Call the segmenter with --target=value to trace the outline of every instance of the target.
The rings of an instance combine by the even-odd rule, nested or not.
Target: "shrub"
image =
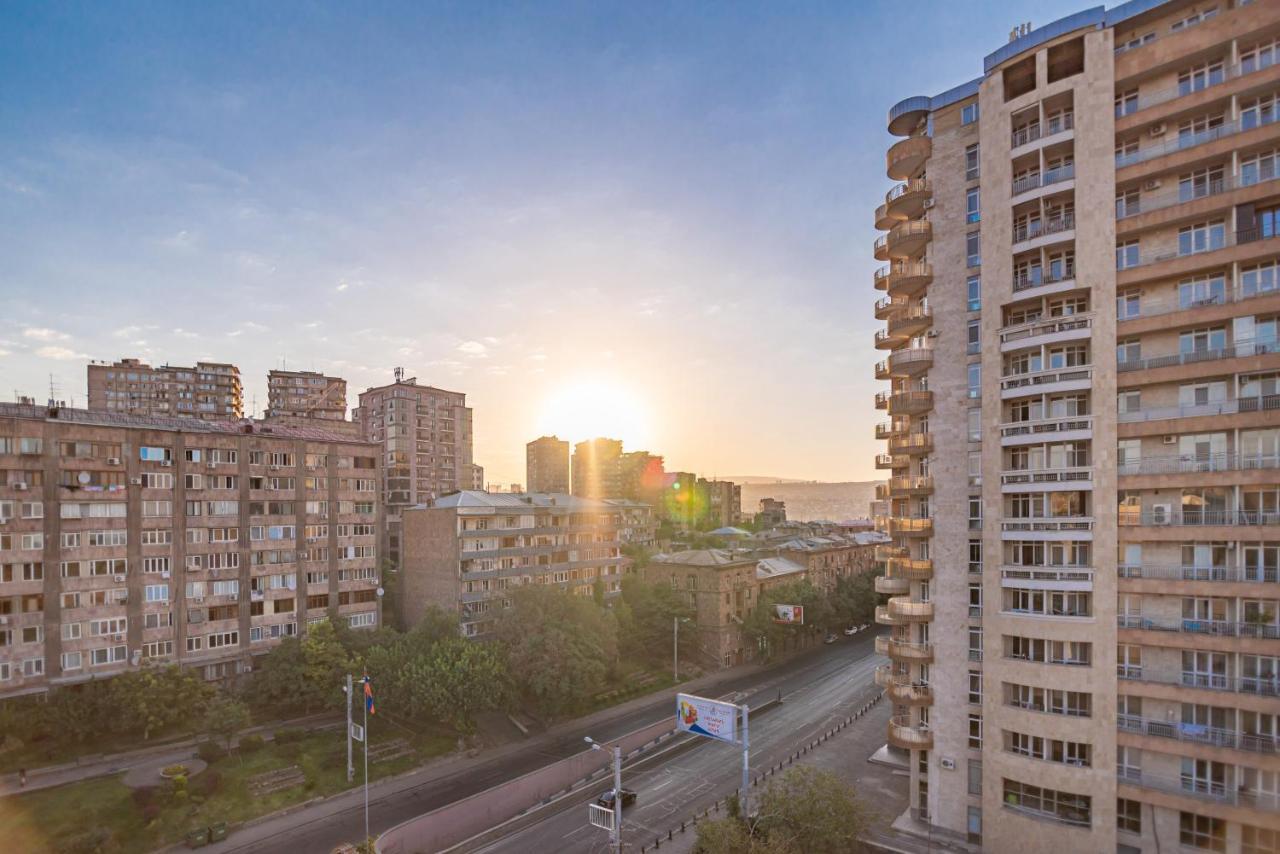
[[[145,822],[149,824],[157,820],[162,812],[162,808],[159,803],[149,802],[142,806],[141,812]]]
[[[104,828],[96,828],[81,833],[69,838],[56,849],[61,854],[92,854],[105,848],[111,840],[111,833]]]
[[[244,753],[253,753],[262,749],[264,745],[264,740],[262,736],[258,735],[249,735],[240,739],[239,744],[240,751]]]
[[[193,778],[190,785],[193,792],[207,798],[213,795],[220,789],[221,783],[221,776],[219,772],[213,769],[209,769]]]
[[[226,754],[225,748],[213,741],[204,741],[200,743],[197,751],[200,758],[207,763],[211,764],[223,758]]]
[[[150,804],[155,802],[158,792],[158,787],[143,787],[132,790],[131,797],[135,805],[141,809],[144,809]]]
[[[185,775],[187,771],[186,765],[181,764],[174,764],[165,767],[162,771],[162,774],[167,777],[174,778],[180,775]]]
[[[296,728],[281,728],[274,733],[274,739],[277,744],[282,745],[299,741],[305,737],[305,733],[302,729]]]
[[[290,742],[282,745],[277,748],[277,752],[281,757],[292,760],[297,759],[302,755],[302,745],[295,742]]]

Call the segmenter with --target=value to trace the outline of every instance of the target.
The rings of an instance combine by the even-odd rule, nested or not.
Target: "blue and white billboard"
[[[677,730],[689,732],[736,744],[736,720],[738,707],[733,704],[682,693],[677,695]]]

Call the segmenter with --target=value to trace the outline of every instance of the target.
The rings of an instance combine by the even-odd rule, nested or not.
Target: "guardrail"
[[[1004,343],[1079,329],[1090,328],[1092,324],[1093,314],[1075,315],[1067,317],[1039,319],[1031,322],[1004,327],[1000,331],[1000,341]]]
[[[1119,579],[1150,579],[1207,582],[1273,583],[1278,580],[1277,569],[1262,567],[1190,566],[1175,565],[1156,566],[1121,564],[1117,567]]]
[[[1041,187],[1063,182],[1074,178],[1074,163],[1046,170],[1042,173],[1036,172],[1014,181],[1011,190],[1011,195],[1016,196]]]
[[[1091,365],[1058,370],[1049,370],[1019,374],[1007,375],[1001,378],[1001,390],[1006,390],[1082,380],[1090,380],[1092,376]]]
[[[1039,140],[1043,136],[1051,136],[1074,127],[1074,112],[1067,112],[1050,118],[1043,125],[1039,120],[1013,130],[1011,134],[1011,149]],[[1044,129],[1045,133],[1040,132]]]
[[[1274,735],[1266,735],[1204,725],[1145,718],[1121,713],[1117,718],[1117,731],[1187,742],[1207,744],[1252,752],[1270,754],[1277,752],[1280,742]]]
[[[1092,416],[1077,416],[1068,418],[1043,419],[1005,423],[1000,425],[1001,437],[1007,437],[1058,433],[1071,431],[1088,430],[1092,429]]]
[[[1170,407],[1162,407],[1118,413],[1118,422],[1129,423],[1192,417],[1232,415],[1246,413],[1280,410],[1280,394],[1239,398],[1202,404],[1192,404]]]
[[[1253,340],[1239,342],[1224,347],[1198,349],[1183,353],[1140,359],[1117,361],[1117,372],[1121,373],[1142,370],[1150,370],[1167,367],[1194,364],[1225,359],[1265,355],[1280,352],[1280,341],[1259,341]]]
[[[1042,220],[1035,220],[1023,225],[1015,225],[1012,236],[1012,243],[1016,244],[1043,236],[1074,230],[1075,226],[1075,220],[1074,213],[1067,213],[1061,216]]]
[[[1191,619],[1185,618],[1173,623],[1158,621],[1136,614],[1117,614],[1117,627],[1123,629],[1133,629],[1149,631],[1159,631],[1243,638],[1280,639],[1280,625],[1207,619]]]
[[[1205,455],[1171,455],[1141,458],[1133,462],[1121,463],[1117,468],[1117,473],[1122,476],[1127,475],[1182,473],[1205,473],[1246,470],[1264,470],[1280,468],[1280,455],[1270,455],[1239,453],[1218,453]]]
[[[1246,131],[1272,124],[1280,117],[1280,113],[1273,111],[1269,116],[1265,114],[1260,118],[1247,122],[1242,119],[1233,120],[1203,131],[1185,134],[1179,133],[1177,137],[1160,144],[1129,153],[1115,154],[1115,166],[1117,170],[1151,160],[1159,157],[1218,140]]]
[[[1122,507],[1118,517],[1118,525],[1123,526],[1186,526],[1190,527],[1207,526],[1267,526],[1280,525],[1280,512],[1274,511],[1164,511],[1127,512]]]

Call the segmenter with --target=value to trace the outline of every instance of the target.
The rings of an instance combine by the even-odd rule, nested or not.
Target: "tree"
[[[546,716],[554,718],[578,707],[604,684],[609,669],[617,657],[616,625],[610,615],[599,608],[589,599],[572,595],[551,587],[531,586],[519,588],[512,595],[512,607],[506,610],[497,622],[495,637],[506,647],[510,670],[524,697]]]
[[[505,707],[509,698],[510,676],[502,650],[498,645],[478,643],[454,636],[436,643],[429,658],[419,666],[421,677],[418,684],[425,694],[425,702],[433,718],[462,732],[473,732],[476,713]]]
[[[212,738],[221,738],[229,750],[237,734],[249,725],[251,718],[248,706],[240,700],[225,692],[220,692],[206,709],[203,721],[203,730]]]
[[[696,613],[683,595],[666,584],[650,583],[633,574],[622,578],[622,597],[624,608],[616,609],[618,621],[618,641],[623,654],[630,658],[656,663],[670,658],[674,619],[691,620]],[[691,625],[688,631],[679,633],[681,658],[692,661],[697,649],[697,633]]]
[[[110,700],[108,696],[108,682],[90,682],[83,685],[64,687],[53,690],[44,706],[42,717],[49,723],[52,732],[60,740],[78,745],[101,733],[103,722],[114,720],[110,713]]]
[[[744,620],[743,633],[753,639],[772,655],[772,651],[785,644],[795,644],[798,640],[833,624],[836,615],[825,594],[808,580],[799,580],[764,589],[761,593],[756,605]],[[775,622],[775,604],[803,605],[804,611],[804,625],[786,625]]]
[[[146,666],[114,677],[108,684],[113,718],[120,732],[140,734],[144,741],[151,735],[178,724],[195,720],[212,696],[214,688],[200,678],[195,670],[174,665],[161,666]]]
[[[300,641],[296,638],[286,638],[264,658],[254,680],[255,696],[263,705],[283,713],[310,713],[315,711],[341,708],[345,700],[341,688],[348,673],[359,676],[360,660],[343,646],[334,627],[327,619],[308,626],[306,637]]]
[[[874,614],[881,595],[874,588],[876,576],[871,572],[839,577],[832,598],[832,606],[837,623],[848,625],[860,625],[874,622]]]

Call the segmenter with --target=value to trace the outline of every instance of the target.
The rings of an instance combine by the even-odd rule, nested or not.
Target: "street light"
[[[612,748],[613,756],[614,778],[613,800],[614,820],[611,835],[611,841],[616,852],[622,853],[622,801],[621,764],[622,758],[620,745],[616,744]],[[585,736],[584,741],[591,746],[592,750],[598,751],[603,750],[604,746],[596,742],[589,736]]]
[[[678,668],[678,631],[681,623],[689,623],[691,619],[673,616],[673,678],[675,682],[679,683]]]

